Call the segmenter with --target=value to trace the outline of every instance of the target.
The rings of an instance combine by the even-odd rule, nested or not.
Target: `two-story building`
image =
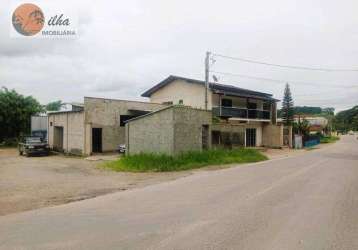
[[[204,81],[175,76],[170,76],[141,95],[148,98],[151,102],[160,103],[173,106],[130,120],[127,124],[127,147],[129,153],[152,152],[178,153],[188,150],[199,150],[212,147],[258,147],[262,146],[283,147],[283,125],[276,125],[277,115],[277,100],[270,94],[254,91],[233,86],[214,83],[209,83],[208,92]],[[170,150],[163,150],[161,146],[164,142],[158,139],[156,145],[156,138],[165,138],[166,142],[170,141],[169,145]],[[152,138],[150,145],[146,145],[142,138],[148,137]],[[168,135],[163,136],[164,131],[168,131]],[[205,109],[207,99],[207,110]]]
[[[283,126],[276,124],[276,105],[278,101],[269,94],[240,88],[234,86],[210,83],[206,98],[205,84],[203,81],[174,76],[170,76],[141,95],[150,99],[148,102],[143,102],[85,97],[82,105],[75,109],[53,112],[48,115],[48,125],[49,143],[51,148],[68,153],[85,155],[116,150],[120,144],[126,144],[128,154],[133,154],[142,152],[175,154],[186,151],[199,150],[218,147],[232,148],[237,147],[257,147],[261,146],[278,147],[283,146]],[[208,109],[205,109],[206,99]]]

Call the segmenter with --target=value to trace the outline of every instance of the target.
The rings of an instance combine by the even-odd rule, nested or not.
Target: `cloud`
[[[10,38],[9,32],[12,0],[3,0],[5,7],[0,10],[0,85],[15,89],[26,95],[33,95],[43,103],[59,99],[66,101],[81,101],[84,96],[96,96],[113,98],[140,99],[140,94],[170,74],[182,75],[188,77],[204,79],[204,55],[207,50],[229,55],[277,63],[307,66],[322,66],[332,68],[350,68],[358,63],[357,35],[358,17],[355,13],[358,5],[355,0],[346,0],[345,4],[320,0],[312,2],[308,0],[296,1],[279,0],[263,1],[224,0],[219,3],[200,0],[194,1],[135,0],[126,2],[113,0],[88,2],[83,0],[75,1],[33,1],[40,5],[45,4],[55,7],[61,6],[71,9],[78,13],[79,27],[79,37],[72,40],[18,39]],[[345,87],[358,83],[358,73],[328,73],[280,69],[219,59],[212,68],[219,71],[285,80],[290,82],[296,104],[307,105],[335,106],[339,109],[356,104],[357,89]],[[273,93],[278,98],[282,97],[284,84],[261,81],[223,75],[219,77],[222,82],[256,90]],[[313,82],[312,86],[295,82]]]

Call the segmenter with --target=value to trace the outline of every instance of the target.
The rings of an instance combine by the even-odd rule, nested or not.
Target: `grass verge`
[[[339,140],[340,140],[340,138],[336,136],[324,136],[326,137],[322,137],[320,141],[322,143],[333,143]]]
[[[268,159],[268,158],[255,149],[242,149],[228,150],[218,149],[216,150],[211,150],[200,152],[189,152],[174,156],[170,156],[163,154],[141,154],[122,157],[121,159],[114,161],[105,163],[104,167],[115,171],[128,172],[161,172],[180,171],[199,168],[205,166],[238,163],[247,163],[263,161]]]

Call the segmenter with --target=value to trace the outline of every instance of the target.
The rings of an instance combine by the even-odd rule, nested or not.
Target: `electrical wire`
[[[310,67],[298,66],[286,65],[271,63],[259,61],[252,60],[243,58],[228,56],[220,54],[214,53],[211,55],[214,57],[218,57],[225,58],[227,59],[240,61],[248,63],[259,64],[269,66],[277,67],[281,68],[285,68],[301,70],[321,71],[328,72],[358,72],[358,68],[356,69],[333,69],[317,67]]]
[[[235,76],[238,77],[250,79],[267,81],[279,83],[294,83],[304,85],[314,86],[313,85],[322,87],[341,88],[346,88],[344,87],[351,88],[358,88],[358,84],[356,85],[348,85],[332,84],[332,85],[320,83],[304,82],[298,81],[284,80],[280,80],[276,79],[259,77],[247,75],[231,73],[227,72],[213,71],[209,71],[212,73],[223,75]]]

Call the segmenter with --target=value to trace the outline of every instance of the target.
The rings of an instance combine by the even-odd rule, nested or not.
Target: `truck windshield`
[[[32,144],[35,143],[41,143],[41,138],[26,138],[26,143]]]

